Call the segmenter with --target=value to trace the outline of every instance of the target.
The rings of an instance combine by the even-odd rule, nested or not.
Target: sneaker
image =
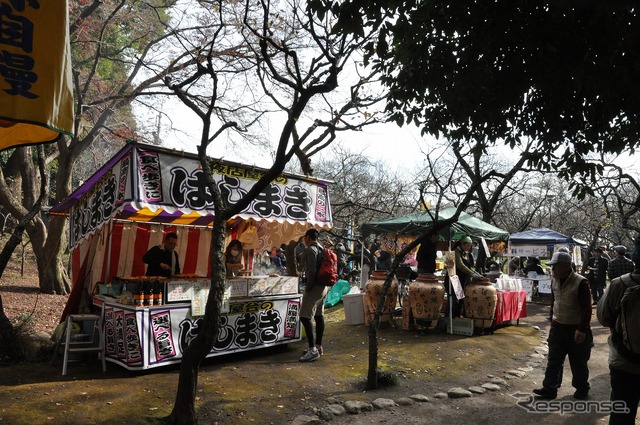
[[[320,354],[317,348],[315,347],[314,347],[310,349],[301,357],[299,359],[300,362],[312,362],[317,360],[320,358]]]
[[[547,399],[555,399],[557,396],[557,391],[550,388],[544,387],[536,389],[534,389],[533,392],[538,398]]]
[[[323,354],[323,350],[322,346],[316,346],[316,350],[317,349],[320,356],[324,355]],[[307,354],[308,350],[304,350],[302,354],[305,355]]]
[[[573,395],[574,399],[581,400],[586,400],[588,397],[589,389],[583,389],[579,390],[576,390]]]

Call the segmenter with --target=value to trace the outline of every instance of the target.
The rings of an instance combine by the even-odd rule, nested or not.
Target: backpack
[[[338,281],[338,261],[336,253],[329,248],[325,248],[320,251],[319,260],[319,265],[316,272],[315,283],[322,286],[332,286]]]
[[[620,311],[616,321],[614,329],[612,331],[612,340],[619,354],[626,359],[635,363],[640,363],[640,283],[635,280],[630,273],[619,277],[619,278],[626,287],[620,302]]]

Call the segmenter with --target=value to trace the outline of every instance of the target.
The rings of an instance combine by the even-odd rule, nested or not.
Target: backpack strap
[[[321,264],[324,258],[324,248],[316,242],[315,245],[318,249],[318,254],[316,260],[316,273],[318,272],[321,266]]]

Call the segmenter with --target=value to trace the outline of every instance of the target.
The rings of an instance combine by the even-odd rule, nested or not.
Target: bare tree
[[[29,223],[39,214],[41,206],[45,198],[48,181],[45,169],[44,154],[44,150],[42,144],[36,148],[37,152],[37,163],[39,179],[39,195],[30,209],[16,226],[13,230],[12,234],[0,253],[0,277],[1,277],[9,261],[14,250],[22,240],[22,234]],[[20,353],[18,339],[19,330],[15,328],[7,317],[4,311],[1,294],[0,297],[0,356],[9,358],[13,360],[19,360],[22,356]],[[0,174],[3,172],[0,168]]]
[[[165,84],[198,116],[202,124],[202,131],[198,152],[213,202],[215,217],[211,247],[211,288],[202,328],[183,354],[175,404],[169,419],[171,423],[184,424],[198,423],[194,405],[199,365],[213,347],[219,328],[225,272],[222,256],[227,220],[241,211],[276,179],[295,155],[306,172],[310,171],[310,157],[331,143],[346,111],[356,111],[360,102],[361,79],[355,83],[342,107],[321,109],[330,113],[324,120],[317,117],[319,109],[312,109],[314,99],[320,99],[337,88],[340,75],[366,38],[356,43],[352,37],[332,33],[329,25],[310,16],[298,2],[282,2],[275,10],[268,1],[245,2],[239,14],[238,3],[219,0],[208,5],[214,13],[209,16],[210,26],[180,41],[194,57],[189,65],[182,68],[183,72],[165,80]],[[212,161],[206,155],[207,148],[232,130],[250,132],[258,127],[266,109],[246,99],[262,101],[266,98],[285,116],[273,154],[273,164],[237,203],[225,204],[212,178]],[[249,97],[248,87],[243,91],[234,82],[253,83],[256,75],[258,80]],[[304,123],[310,123],[304,131],[300,130]],[[230,27],[236,28],[234,33],[227,33]],[[312,115],[313,119],[306,118],[305,114]]]
[[[360,153],[353,153],[340,144],[333,146],[333,158],[320,161],[316,168],[323,177],[333,181],[331,193],[331,201],[334,226],[332,232],[337,236],[352,239],[359,238],[359,225],[381,217],[388,217],[408,213],[415,208],[418,191],[415,183],[405,177],[390,171],[382,161],[373,161]]]
[[[158,58],[157,48],[179,32],[168,31],[168,19],[167,11],[171,4],[162,0],[101,2],[97,0],[89,3],[72,1],[70,5],[72,21],[70,27],[72,48],[75,107],[74,138],[64,138],[45,148],[47,167],[55,171],[47,198],[51,197],[50,202],[60,201],[68,196],[71,190],[74,167],[83,152],[95,142],[104,141],[121,145],[136,134],[135,122],[130,114],[130,105],[137,97],[154,93],[154,84],[161,83],[165,75],[175,71],[174,62],[145,79],[145,72]],[[30,221],[25,229],[31,241],[36,259],[42,292],[63,294],[69,292],[69,282],[62,256],[66,240],[65,235],[66,221],[65,217],[51,217],[48,227],[40,214]],[[17,220],[24,218],[37,197],[37,172],[31,147],[17,148],[2,162],[3,174],[0,178],[0,204]]]

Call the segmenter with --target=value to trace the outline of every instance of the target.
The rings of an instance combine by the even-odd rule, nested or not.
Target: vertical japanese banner
[[[69,40],[68,8],[67,1],[15,0],[0,0],[0,150],[20,146],[55,141],[63,133],[71,135],[73,128],[73,94],[71,74],[71,56]]]

